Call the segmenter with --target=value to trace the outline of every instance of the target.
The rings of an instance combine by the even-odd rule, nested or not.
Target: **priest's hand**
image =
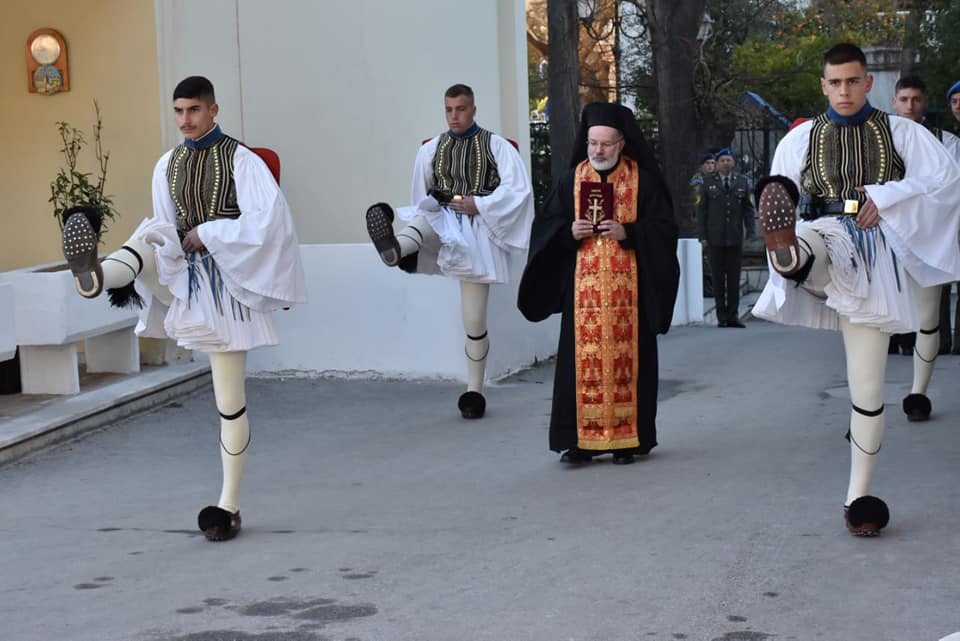
[[[185,253],[190,253],[200,251],[204,249],[204,245],[200,239],[197,228],[192,228],[185,236],[182,242],[182,248]]]
[[[598,226],[599,234],[602,238],[609,238],[618,241],[624,240],[626,237],[626,233],[622,224],[613,220],[603,220]]]
[[[460,214],[475,215],[479,214],[479,212],[473,196],[465,196],[458,199],[455,195],[448,205],[451,209]]]
[[[581,219],[578,219],[573,222],[571,230],[573,238],[578,241],[594,235],[593,227],[593,223],[589,221]]]
[[[880,220],[879,210],[873,200],[868,197],[867,201],[860,209],[856,217],[856,223],[859,228],[864,229],[875,227],[879,224]],[[863,193],[866,191],[864,187],[857,187],[856,191]]]

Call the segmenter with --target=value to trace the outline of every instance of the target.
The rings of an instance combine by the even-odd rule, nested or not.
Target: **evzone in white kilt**
[[[880,211],[881,221],[877,227],[864,230],[857,228],[852,216],[839,216],[797,221],[798,237],[806,227],[822,236],[830,256],[828,269],[830,278],[823,295],[799,286],[771,269],[768,282],[753,309],[754,316],[780,323],[820,329],[839,330],[839,316],[846,316],[853,323],[877,328],[886,333],[912,332],[919,329],[915,289],[960,279],[960,208],[960,170],[939,141],[922,126],[898,116],[888,116],[895,148],[905,163],[904,179],[863,186]],[[800,187],[813,121],[807,121],[788,133],[777,146],[770,172],[771,176],[784,176]]]
[[[159,283],[169,290],[172,300],[166,301],[158,297],[138,278],[135,285],[145,302],[136,331],[140,336],[175,339],[181,347],[202,352],[246,351],[279,343],[271,312],[306,302],[305,287],[298,242],[287,203],[269,170],[260,158],[244,147],[238,146],[233,154],[237,204],[243,215],[206,221],[196,227],[206,251],[183,254],[177,224],[177,208],[171,196],[167,175],[171,152],[164,155],[156,165],[153,179],[154,217],[143,221],[132,237],[142,239],[154,248]]]
[[[885,502],[868,494],[885,425],[883,396],[888,334],[921,330],[917,299],[931,286],[960,279],[960,168],[928,129],[908,119],[885,114],[866,105],[856,116],[843,118],[830,111],[789,131],[776,149],[769,178],[760,182],[758,212],[768,251],[770,276],[753,310],[754,316],[783,324],[842,331],[852,408],[847,436],[850,441],[851,463],[844,513],[847,529],[856,536],[875,536],[887,523],[889,515]],[[855,215],[868,196],[876,206],[880,223],[860,228]]]

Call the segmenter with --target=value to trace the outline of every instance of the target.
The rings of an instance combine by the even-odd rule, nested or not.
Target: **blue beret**
[[[950,102],[951,98],[954,93],[960,92],[960,81],[958,81],[953,85],[951,86],[947,93],[947,101]]]
[[[705,154],[700,157],[699,164],[703,165],[702,164],[709,160],[715,160],[715,156],[710,153],[706,153],[708,154]]]
[[[721,156],[726,155],[730,156],[735,159],[735,153],[729,148],[722,148],[716,153],[716,157],[718,160]]]

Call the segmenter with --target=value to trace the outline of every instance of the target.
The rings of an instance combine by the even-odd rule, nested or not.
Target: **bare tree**
[[[696,112],[694,84],[694,70],[697,53],[697,34],[704,14],[705,0],[686,0],[680,3],[673,0],[648,0],[646,10],[651,40],[657,89],[657,108],[661,145],[661,159],[668,186],[675,205],[682,236],[694,235],[692,218],[685,214],[689,205],[689,176],[699,145],[698,120]]]
[[[551,171],[554,186],[558,179],[570,165],[579,109],[578,85],[579,81],[578,32],[578,9],[576,0],[548,0],[547,11],[548,15],[550,123]]]

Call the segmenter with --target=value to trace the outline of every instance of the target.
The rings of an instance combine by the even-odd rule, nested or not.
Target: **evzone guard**
[[[244,386],[246,354],[249,350],[278,343],[271,312],[306,302],[305,289],[299,246],[288,205],[272,174],[258,155],[221,131],[214,119],[218,112],[212,84],[205,78],[194,75],[178,83],[173,95],[173,109],[185,141],[161,157],[154,169],[152,185],[154,217],[144,220],[122,247],[99,262],[97,252],[99,221],[93,212],[82,208],[64,213],[63,249],[80,294],[91,299],[106,289],[114,306],[139,305],[140,319],[135,331],[138,336],[175,339],[182,348],[209,353],[215,400],[220,417],[219,438],[223,483],[217,504],[204,507],[198,515],[198,527],[211,542],[232,539],[240,532],[239,488],[250,438]]]
[[[480,419],[486,411],[486,400],[483,394],[486,361],[490,347],[487,326],[487,306],[490,283],[508,283],[512,255],[526,250],[533,213],[533,196],[527,169],[518,153],[508,140],[478,126],[475,120],[476,108],[472,88],[459,83],[446,90],[444,100],[448,131],[422,144],[416,157],[411,192],[412,207],[398,208],[397,215],[408,224],[397,233],[393,230],[394,210],[386,203],[373,204],[366,213],[366,225],[369,235],[383,262],[390,267],[397,266],[409,272],[440,274],[460,281],[461,307],[467,365],[467,390],[458,398],[458,408],[463,418]]]
[[[769,177],[757,185],[760,227],[765,239],[771,275],[752,312],[758,317],[781,323],[842,331],[852,406],[848,434],[851,456],[850,474],[843,512],[847,529],[856,536],[876,536],[889,520],[887,503],[869,493],[885,425],[883,390],[889,333],[914,331],[922,327],[918,310],[918,290],[960,279],[960,250],[957,240],[960,229],[960,171],[938,140],[919,124],[872,108],[866,98],[872,84],[863,52],[852,44],[839,44],[825,54],[821,87],[830,104],[826,112],[788,132],[776,149]]]

